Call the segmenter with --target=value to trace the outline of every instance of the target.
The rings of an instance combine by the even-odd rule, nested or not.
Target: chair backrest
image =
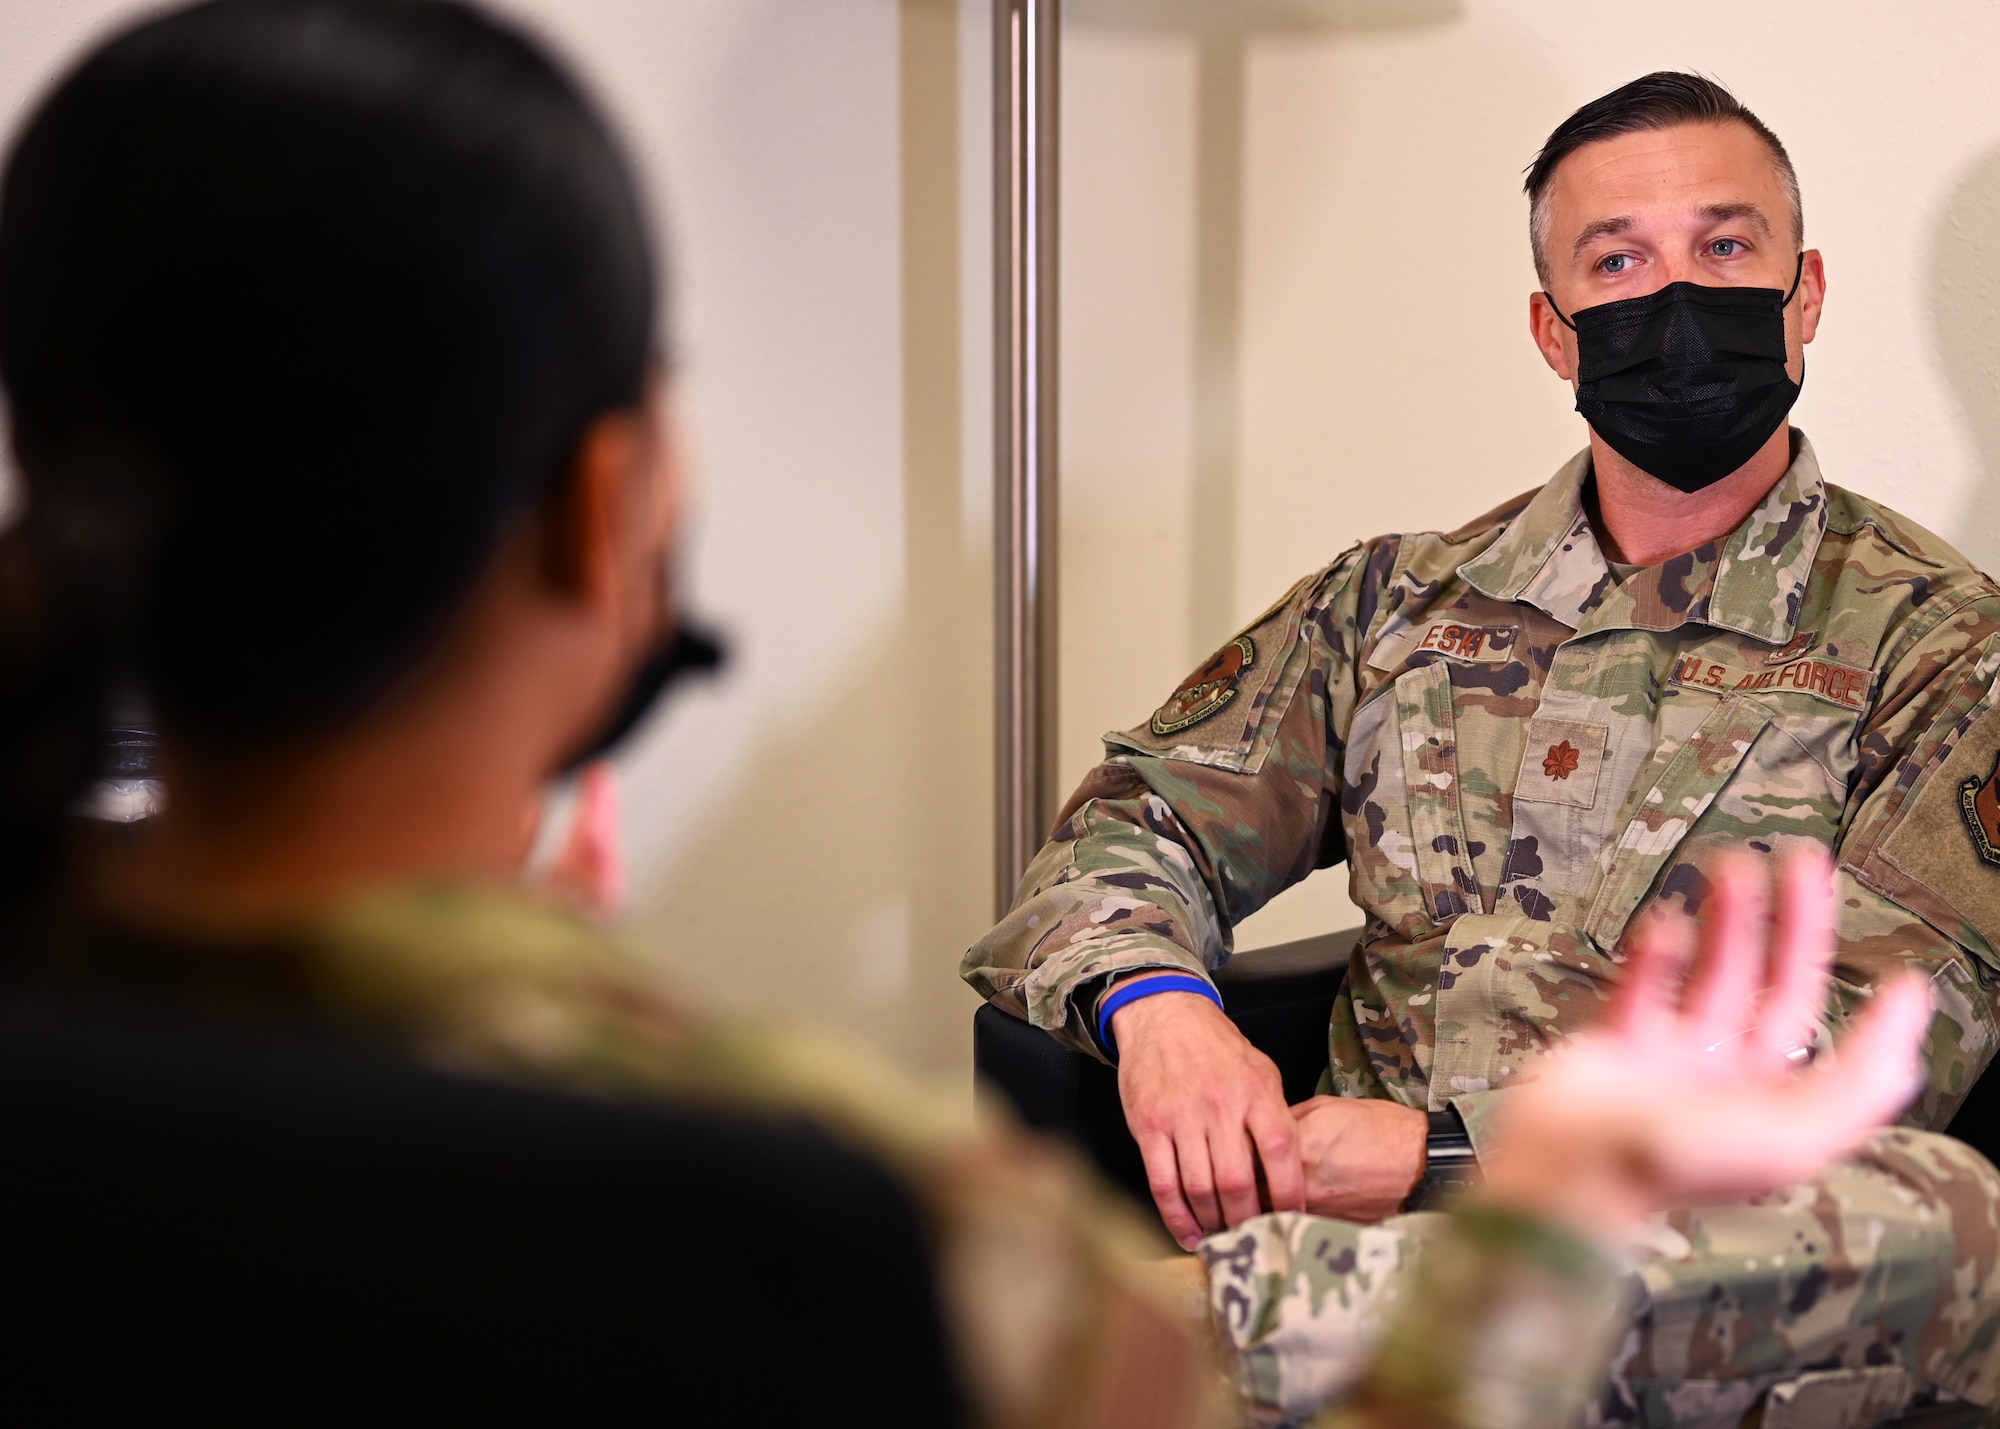
[[[0,1002],[0,1293],[11,1309],[0,1369],[0,1404],[76,1416],[91,1401],[257,1412],[266,1419],[400,1415],[415,1409],[579,1414],[616,1405],[664,1422],[752,1424],[815,1422],[843,1405],[872,1422],[945,1425],[960,1421],[924,1228],[910,1199],[880,1167],[805,1121],[750,1117],[718,1106],[621,1104],[423,1071],[386,1051],[320,1034],[272,1035],[156,1010]]]
[[[1950,1134],[1966,1142],[1995,1164],[2000,1166],[2000,1077],[1992,1066],[1974,1084],[1957,1110],[1948,1128]]]

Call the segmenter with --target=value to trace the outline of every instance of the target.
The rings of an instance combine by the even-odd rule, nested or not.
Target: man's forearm
[[[1016,907],[964,955],[960,973],[976,990],[1082,1051],[1101,1054],[1090,1022],[1096,996],[1110,979],[1148,969],[1175,970],[1206,977],[1208,967],[1226,957],[1226,940],[1209,895],[1185,847],[1155,830],[1172,824],[1172,814],[1149,794],[1091,799],[1072,812],[1028,868]]]

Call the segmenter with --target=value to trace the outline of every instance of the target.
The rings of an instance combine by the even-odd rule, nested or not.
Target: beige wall
[[[1804,184],[1809,240],[1826,253],[1831,296],[1798,414],[1831,474],[1939,530],[1985,564],[2000,564],[2000,112],[1987,71],[2000,46],[2000,7],[1978,0],[1886,8],[1856,0],[1764,0],[1669,20],[1572,0],[1073,0],[1066,62],[1063,760],[1070,779],[1094,759],[1098,731],[1137,720],[1233,627],[1358,536],[1452,523],[1540,481],[1582,440],[1580,422],[1524,337],[1528,263],[1518,176],[1542,137],[1574,105],[1651,67],[1699,67],[1733,86],[1790,144]],[[971,1002],[953,967],[988,915],[986,0],[519,0],[605,90],[667,207],[684,347],[682,397],[705,490],[693,558],[700,598],[736,635],[742,655],[724,686],[689,697],[627,762],[639,893],[633,930],[681,981],[709,1000],[844,1021],[926,1068],[963,1073]],[[12,111],[86,31],[133,7],[104,0],[5,0],[0,101]],[[1352,920],[1338,872],[1309,881],[1242,931],[1253,947]]]

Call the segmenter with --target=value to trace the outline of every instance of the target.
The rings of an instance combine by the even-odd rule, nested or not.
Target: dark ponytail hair
[[[46,878],[52,829],[101,765],[110,697],[125,687],[141,693],[172,741],[228,754],[279,747],[355,718],[420,658],[488,565],[503,537],[560,479],[584,429],[598,414],[637,403],[656,349],[655,272],[643,211],[623,156],[583,93],[534,42],[473,8],[446,0],[215,0],[144,22],[96,48],[33,112],[8,163],[0,196],[0,365],[27,507],[0,550],[0,879]]]

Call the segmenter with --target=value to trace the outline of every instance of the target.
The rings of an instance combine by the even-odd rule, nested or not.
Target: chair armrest
[[[1949,1133],[1977,1150],[1989,1160],[2000,1164],[2000,1076],[1990,1064],[1986,1071],[1977,1079],[1956,1111],[1948,1126]]]
[[[979,1007],[974,1017],[974,1057],[980,1095],[997,1090],[1005,1095],[1015,1113],[1030,1126],[1074,1136],[1077,1123],[1077,1101],[1083,1070],[1096,1064],[1036,1027],[989,1002]]]

